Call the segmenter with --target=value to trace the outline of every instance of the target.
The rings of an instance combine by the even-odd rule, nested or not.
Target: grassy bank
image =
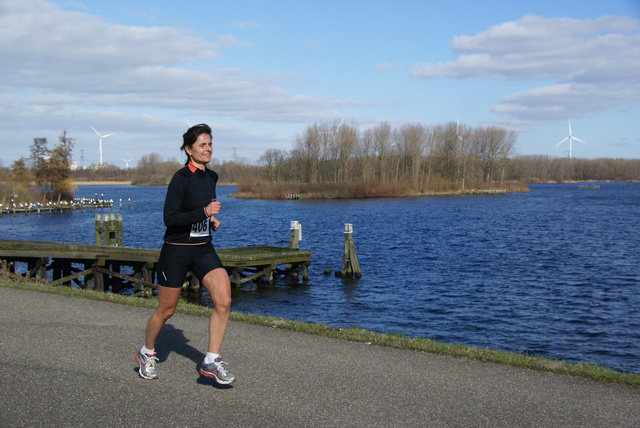
[[[357,328],[336,328],[323,325],[286,320],[280,318],[232,312],[231,321],[247,323],[337,339],[442,355],[457,358],[501,364],[519,368],[524,368],[635,388],[640,390],[640,375],[631,373],[622,373],[601,366],[590,364],[572,364],[550,359],[482,348],[478,348],[457,344],[447,344],[424,338],[408,338],[398,334],[380,334]],[[0,280],[0,286],[25,290],[114,303],[151,309],[155,309],[157,302],[155,298],[137,298],[108,293],[79,290],[68,287],[54,287],[44,284],[17,282],[9,280]],[[180,300],[177,312],[194,316],[209,317],[211,309]]]

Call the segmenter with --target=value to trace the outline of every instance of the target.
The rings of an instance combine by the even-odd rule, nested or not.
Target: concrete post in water
[[[361,271],[354,245],[353,238],[353,229],[352,224],[346,223],[344,230],[344,242],[343,257],[341,275],[343,277],[354,277],[358,278],[361,277]]]
[[[95,233],[96,245],[122,246],[122,214],[95,214]]]
[[[296,221],[291,221],[290,231],[291,230],[289,245],[289,248],[297,250],[299,249],[299,242],[302,238],[301,224]]]

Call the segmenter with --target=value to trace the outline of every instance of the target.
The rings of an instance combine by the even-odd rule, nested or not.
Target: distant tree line
[[[91,165],[90,167],[77,169],[73,170],[71,174],[72,178],[76,182],[130,182],[134,169],[122,168],[116,165],[105,162],[102,166],[96,165]]]
[[[164,161],[161,156],[156,153],[152,153],[142,157],[138,162],[136,168],[132,169],[131,176],[131,182],[135,185],[167,185],[176,171],[184,166],[184,162],[179,162],[174,158]],[[218,173],[220,179],[219,184],[234,184],[239,182],[242,178],[247,176],[263,178],[261,172],[262,168],[258,166],[245,164],[241,162],[233,161],[220,162],[213,159],[209,167]]]
[[[514,157],[510,162],[506,178],[522,180],[531,183],[561,182],[576,181],[640,181],[640,159],[624,159],[602,158],[597,159],[561,158],[539,155],[525,155]]]
[[[239,191],[246,192],[275,188],[279,192],[296,192],[311,188],[330,190],[326,197],[391,196],[437,192],[456,192],[501,187],[514,182],[530,183],[580,181],[640,181],[640,159],[572,159],[538,155],[516,155],[517,135],[512,131],[493,126],[474,128],[453,122],[442,125],[406,124],[396,128],[385,122],[364,131],[359,130],[356,123],[318,122],[308,126],[294,139],[291,151],[271,149],[265,151],[255,166],[238,160],[221,162],[214,159],[210,166],[220,175],[220,184],[238,184]],[[135,168],[122,168],[110,164],[75,170],[71,169],[74,140],[63,130],[57,145],[50,150],[46,138],[34,138],[30,149],[31,157],[15,160],[9,168],[0,168],[0,195],[4,201],[8,197],[25,200],[73,199],[74,181],[126,181],[136,185],[167,185],[176,170],[185,163],[172,158],[165,160],[155,152],[142,157]],[[335,193],[348,188],[356,188],[358,193]]]
[[[312,124],[295,138],[293,149],[289,152],[278,150],[267,150],[259,160],[268,183],[358,183],[380,185],[396,185],[403,182],[417,193],[463,191],[473,188],[503,187],[505,182],[553,182],[597,180],[604,181],[640,181],[640,160],[616,159],[572,159],[543,156],[518,156],[516,152],[517,134],[502,127],[490,126],[473,128],[453,122],[442,125],[407,124],[395,129],[389,123],[382,123],[361,133],[355,124],[346,125],[338,122]]]

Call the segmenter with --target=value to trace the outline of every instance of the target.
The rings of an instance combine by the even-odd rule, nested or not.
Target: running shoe
[[[218,357],[213,363],[207,364],[203,361],[199,370],[200,374],[207,377],[214,378],[220,384],[226,385],[231,383],[236,380],[236,376],[231,373],[227,371],[225,365],[229,364],[223,361]]]
[[[135,358],[138,365],[139,363],[139,374],[142,378],[147,379],[156,379],[158,378],[156,366],[158,359],[155,354],[145,354],[140,350],[136,353]]]

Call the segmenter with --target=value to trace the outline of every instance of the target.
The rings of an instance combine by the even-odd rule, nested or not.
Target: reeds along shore
[[[480,183],[469,186],[455,188],[451,186],[439,186],[424,190],[417,190],[406,183],[398,183],[387,185],[380,184],[350,183],[303,184],[281,183],[253,183],[248,180],[241,180],[236,191],[232,196],[236,198],[253,199],[345,199],[401,197],[470,194],[500,194],[529,191],[525,183],[521,182],[501,183],[492,184]]]

